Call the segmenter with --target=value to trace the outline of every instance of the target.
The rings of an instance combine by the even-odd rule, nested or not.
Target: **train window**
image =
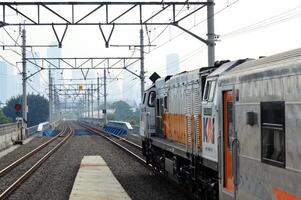
[[[215,87],[216,83],[215,85],[216,81],[212,81],[211,85],[210,90],[208,101],[212,101],[214,97]]]
[[[164,98],[164,107],[167,111],[168,107],[168,97],[166,95]]]
[[[228,123],[228,148],[232,150],[232,143],[234,139],[234,134],[233,113],[233,106],[232,102],[228,102],[227,104],[227,108],[228,112],[227,110],[228,120],[227,119]]]
[[[201,88],[202,92],[201,90],[202,93],[200,94],[204,94],[205,85],[206,81],[206,77],[204,76],[202,76],[201,79]]]
[[[148,106],[153,107],[154,107],[155,103],[156,95],[155,91],[151,91],[149,94],[148,99]]]
[[[216,81],[207,81],[206,87],[205,89],[204,96],[203,100],[212,101],[214,96],[215,86]]]
[[[285,165],[285,109],[284,102],[261,102],[261,128],[262,156],[262,162],[277,166],[284,167]]]
[[[209,94],[210,89],[212,81],[211,83],[211,81],[207,81],[207,83],[205,87],[205,90],[203,100],[208,100]]]

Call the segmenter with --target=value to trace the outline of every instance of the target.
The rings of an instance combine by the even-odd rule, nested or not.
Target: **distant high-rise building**
[[[7,87],[8,91],[7,94],[9,100],[11,97],[20,95],[22,92],[22,75],[12,66],[8,66],[7,75],[8,73],[7,80]]]
[[[166,56],[166,74],[169,75],[173,75],[179,73],[180,68],[179,65],[179,55],[174,53],[172,54],[170,54]]]
[[[2,104],[6,103],[8,96],[8,85],[7,81],[8,79],[7,80],[8,73],[7,75],[8,66],[6,62],[2,61],[0,61],[0,104]]]
[[[61,49],[57,47],[49,47],[47,50],[47,58],[61,58],[62,52],[61,54]],[[61,79],[63,77],[62,72],[61,70],[51,70],[51,74],[53,79],[56,80]],[[50,68],[55,68],[53,67],[55,66],[59,67],[59,61],[57,60],[51,60],[51,63],[52,65],[48,64],[50,65]],[[56,42],[51,42],[50,46],[51,45],[55,45],[58,43]],[[48,74],[47,72],[47,76],[48,78]],[[53,64],[54,66],[52,66]]]
[[[39,73],[35,73],[40,70],[39,66],[41,66],[40,63],[42,63],[38,60],[31,60],[31,62],[27,62],[27,77],[31,76],[28,80],[28,88],[27,90],[29,94],[32,93],[40,93],[41,86],[40,88],[41,81],[40,83],[41,75],[39,71]],[[35,52],[28,52],[26,56],[28,57],[26,58],[38,58],[40,57],[39,53]],[[33,64],[34,63],[36,64]]]

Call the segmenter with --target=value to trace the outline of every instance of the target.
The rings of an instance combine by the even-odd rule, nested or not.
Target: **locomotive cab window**
[[[149,94],[148,99],[148,106],[152,107],[156,106],[155,105],[156,94],[155,91],[151,91]]]
[[[214,96],[215,86],[216,81],[207,81],[206,87],[205,88],[203,100],[212,101]]]
[[[285,167],[285,106],[284,102],[261,102],[261,143],[262,149],[261,154],[262,158],[262,162],[281,167]]]
[[[164,98],[164,106],[166,112],[168,108],[168,97],[166,95]]]

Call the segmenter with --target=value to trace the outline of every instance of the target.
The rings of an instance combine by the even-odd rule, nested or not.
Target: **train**
[[[232,61],[228,60],[217,62],[212,66],[184,72],[171,76],[161,77],[156,74],[151,76],[153,83],[144,93],[141,108],[140,131],[143,146],[142,150],[148,164],[157,172],[162,174],[185,188],[197,199],[244,200],[301,200],[301,48],[290,51],[256,59],[243,59]]]

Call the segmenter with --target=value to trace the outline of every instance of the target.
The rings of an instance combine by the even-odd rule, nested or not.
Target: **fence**
[[[33,135],[33,134],[37,133],[38,125],[34,125],[36,126],[28,127],[26,130],[26,135],[29,136]]]

